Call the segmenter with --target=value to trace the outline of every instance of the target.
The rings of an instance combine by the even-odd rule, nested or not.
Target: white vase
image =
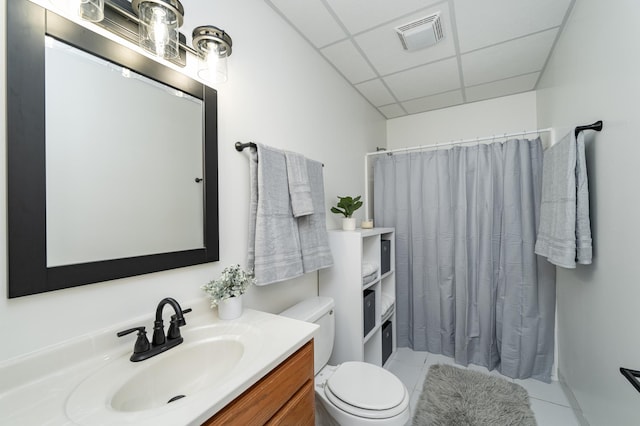
[[[342,229],[346,231],[354,231],[356,228],[356,222],[355,218],[343,218],[342,221]]]
[[[227,320],[235,319],[241,316],[243,311],[242,302],[242,296],[235,297],[231,297],[222,301],[218,302],[218,315],[220,319]]]

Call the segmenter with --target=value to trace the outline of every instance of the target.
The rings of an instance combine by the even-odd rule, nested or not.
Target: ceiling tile
[[[346,34],[340,25],[334,19],[321,0],[267,0],[267,3],[271,3],[274,8],[282,13],[289,23],[299,31],[316,47],[322,47],[345,38]]]
[[[352,84],[375,78],[376,74],[357,49],[351,40],[346,40],[321,49],[321,52]]]
[[[376,107],[389,104],[396,102],[392,95],[380,79],[376,79],[355,85],[356,88]]]
[[[388,119],[394,118],[406,115],[405,111],[402,108],[399,104],[392,104],[390,105],[386,105],[378,108],[381,113]]]
[[[408,100],[412,99],[449,91],[460,88],[460,81],[456,57],[426,65],[397,73],[384,78],[384,80],[390,89],[400,101]]]
[[[311,44],[310,45],[373,105],[389,118],[533,90],[545,65],[567,15],[576,0],[283,0],[264,0]],[[395,28],[437,12],[441,14],[444,38],[434,46],[411,52],[403,49]]]
[[[395,0],[391,1],[387,0],[327,0],[327,2],[342,22],[352,34],[354,34],[420,9],[436,3],[441,0]]]
[[[561,25],[572,0],[487,0],[483,1],[471,0],[454,0],[454,7],[460,47],[462,53],[508,40]]]
[[[466,88],[465,91],[466,97],[468,102],[472,102],[482,100],[519,93],[527,91],[533,90],[540,74],[541,73],[538,72],[529,74],[480,85]]]
[[[547,31],[472,52],[461,56],[463,74],[465,86],[477,85],[542,70],[557,34],[557,28]]]
[[[450,23],[449,9],[446,3],[442,3],[437,6],[395,21],[359,35],[355,37],[355,41],[380,75],[385,75],[405,69],[455,55],[455,47],[452,34],[452,27]],[[429,15],[440,11],[444,35],[444,39],[435,45],[421,50],[409,52],[404,50],[394,28],[412,21]]]
[[[462,104],[464,101],[462,92],[459,90],[449,92],[417,99],[401,103],[402,105],[408,113],[413,114],[452,106]]]

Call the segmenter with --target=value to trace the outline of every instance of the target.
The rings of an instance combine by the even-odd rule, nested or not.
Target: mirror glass
[[[46,36],[45,44],[46,162],[46,184],[47,266],[56,266],[200,248],[204,248],[202,163],[203,119],[203,104],[202,100]]]

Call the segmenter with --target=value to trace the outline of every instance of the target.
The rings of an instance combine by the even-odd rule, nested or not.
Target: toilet
[[[409,393],[403,383],[393,374],[379,366],[357,361],[349,361],[336,366],[327,365],[333,348],[335,328],[334,300],[328,297],[312,297],[301,302],[284,311],[279,315],[317,324],[321,327],[314,333],[314,362],[316,409],[316,425],[336,425],[347,426],[370,425],[404,426],[410,419]]]

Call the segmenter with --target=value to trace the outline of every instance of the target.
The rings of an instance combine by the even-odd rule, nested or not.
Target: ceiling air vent
[[[433,45],[443,39],[443,34],[440,16],[440,12],[408,23],[395,28],[404,49],[410,51],[422,49]]]

